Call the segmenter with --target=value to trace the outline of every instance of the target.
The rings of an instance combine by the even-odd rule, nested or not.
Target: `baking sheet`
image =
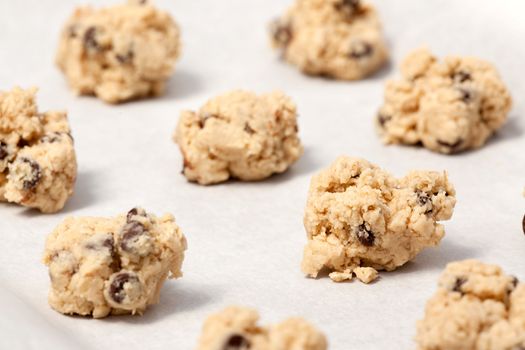
[[[8,204],[0,204],[0,240],[3,248],[0,258],[0,348],[109,349],[194,349],[205,316],[233,303],[259,308],[263,323],[277,322],[291,315],[304,317],[326,332],[331,349],[414,349],[415,322],[422,317],[426,300],[433,294],[439,273],[449,261],[473,257],[499,265],[525,280],[525,237],[520,227],[525,207],[522,191],[525,184],[525,133],[524,110],[525,23],[522,18],[525,4],[519,0],[489,1],[416,0],[374,1],[379,9],[391,48],[393,64],[366,81],[338,82],[304,76],[279,60],[269,47],[265,31],[267,22],[288,7],[289,0],[157,1],[158,6],[171,12],[183,29],[183,54],[165,97],[111,107],[94,98],[73,96],[53,63],[60,27],[79,1],[55,0],[0,1],[0,88],[40,86],[38,101],[41,109],[68,109],[80,167],[76,193],[59,215],[45,215]],[[356,282],[337,284],[326,278],[315,280],[304,278],[299,268],[305,237],[302,220],[309,178],[342,154],[363,157],[401,176],[411,169],[446,169],[457,190],[458,202],[452,220],[445,223],[447,234],[439,248],[426,250],[413,261],[393,273],[382,273],[379,281],[369,286]],[[143,317],[112,317],[101,320],[60,315],[47,306],[48,274],[40,261],[46,235],[67,215],[113,216],[137,205],[158,214],[173,212],[189,243],[182,279],[164,284],[160,304],[149,309]],[[408,50],[425,44],[437,53],[473,55],[495,62],[515,101],[509,121],[484,149],[455,156],[442,156],[423,149],[381,145],[371,121],[382,101],[384,79],[397,75],[396,67]],[[289,172],[260,183],[229,183],[205,188],[189,183],[180,175],[181,155],[170,139],[181,109],[197,108],[210,97],[237,87],[262,92],[280,88],[293,97],[300,110],[300,135],[305,146],[305,154]],[[91,1],[98,5],[115,1]]]

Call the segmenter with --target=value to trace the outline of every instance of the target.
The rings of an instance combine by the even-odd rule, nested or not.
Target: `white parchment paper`
[[[303,76],[293,68],[279,61],[268,45],[265,29],[268,21],[286,9],[289,0],[158,0],[156,5],[171,12],[183,29],[183,54],[166,95],[158,99],[111,106],[93,98],[73,96],[53,62],[60,27],[80,0],[1,0],[0,5],[0,88],[40,86],[39,103],[40,109],[68,109],[80,167],[76,193],[59,215],[44,215],[12,205],[0,204],[0,348],[40,349],[194,349],[205,316],[233,303],[259,308],[263,323],[277,322],[289,316],[303,316],[321,328],[329,338],[331,349],[414,349],[415,323],[423,316],[425,302],[435,290],[438,275],[448,261],[474,257],[499,265],[525,280],[525,237],[520,227],[525,208],[522,192],[525,182],[525,82],[525,23],[522,16],[525,3],[519,0],[484,1],[478,0],[376,0],[391,47],[392,65],[366,81],[338,82]],[[302,220],[309,178],[342,154],[364,157],[400,176],[412,169],[446,169],[457,190],[458,203],[452,220],[445,223],[447,234],[439,248],[427,250],[397,272],[382,273],[379,281],[369,286],[356,282],[337,284],[326,278],[318,280],[304,278],[299,268],[305,237]],[[48,274],[40,261],[46,235],[67,215],[111,216],[125,211],[138,204],[155,213],[173,212],[189,241],[183,279],[165,283],[160,304],[149,309],[143,317],[112,317],[101,320],[62,316],[47,306]],[[484,149],[455,156],[442,156],[423,149],[381,145],[371,121],[382,101],[384,79],[397,76],[397,65],[409,50],[424,44],[439,54],[475,55],[496,63],[515,100],[509,121]],[[170,139],[181,109],[197,108],[213,95],[235,88],[251,89],[261,93],[280,88],[293,97],[300,109],[300,134],[305,146],[305,155],[289,172],[260,183],[230,183],[209,187],[190,184],[180,175],[181,155]],[[91,1],[98,5],[115,1]]]

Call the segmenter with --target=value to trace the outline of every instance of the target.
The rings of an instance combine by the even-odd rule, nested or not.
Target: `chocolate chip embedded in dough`
[[[462,295],[465,294],[462,290],[462,286],[467,282],[467,278],[463,277],[459,276],[461,277],[457,277],[455,281],[454,286],[452,286],[452,291],[461,293]]]
[[[360,59],[368,57],[372,55],[374,50],[372,45],[370,43],[363,41],[359,40],[352,43],[349,54],[348,54],[350,58],[355,59]]]
[[[4,160],[9,155],[8,148],[6,143],[2,141],[0,141],[0,161]]]
[[[100,48],[99,44],[96,39],[97,31],[96,27],[92,26],[88,27],[84,34],[83,38],[84,46],[88,49],[97,50],[101,49]]]
[[[110,256],[114,256],[114,241],[113,234],[109,233],[104,234],[98,234],[92,237],[86,241],[85,246],[86,249],[96,251],[108,251]]]
[[[250,124],[246,122],[244,127],[244,131],[249,134],[251,135],[255,134],[255,130],[249,125]]]
[[[371,230],[367,228],[366,224],[362,224],[360,225],[359,225],[356,231],[356,235],[360,243],[365,246],[373,246],[375,240],[375,236],[373,232]]]
[[[138,216],[147,217],[147,214],[145,210],[141,208],[135,207],[128,211],[126,219],[127,219],[127,222],[131,222],[134,216]]]
[[[472,99],[473,97],[473,93],[468,89],[463,88],[459,88],[458,91],[459,91],[461,100],[465,103],[469,103]]]
[[[23,175],[22,181],[23,181],[22,185],[24,190],[33,190],[36,188],[42,177],[41,167],[37,162],[31,159],[24,157],[19,158],[19,163],[26,164],[29,166],[29,172]]]
[[[136,221],[132,221],[125,224],[122,229],[120,233],[121,240],[120,245],[121,250],[127,253],[138,256],[142,257],[147,255],[151,252],[152,248],[151,236],[142,223]]]
[[[282,22],[282,21],[278,19],[274,20],[271,26],[271,34],[275,42],[279,47],[283,47],[285,48],[289,45],[293,38],[293,33],[291,25],[287,23]]]
[[[450,151],[453,152],[457,151],[458,148],[462,145],[463,141],[462,139],[458,139],[456,142],[452,143],[440,140],[437,140],[437,143],[442,146],[449,148]]]
[[[428,193],[421,191],[417,190],[416,193],[417,199],[417,203],[418,205],[423,207],[427,207],[427,209],[425,212],[425,214],[432,212],[433,205],[432,204],[432,200]]]
[[[459,70],[452,75],[452,79],[456,82],[458,83],[462,83],[467,81],[471,81],[472,79],[472,78],[471,74],[464,70]]]
[[[232,334],[227,340],[222,349],[223,350],[246,350],[250,349],[251,345],[251,344],[247,338],[240,334]]]
[[[109,280],[109,286],[107,289],[107,294],[112,301],[118,304],[132,304],[136,303],[141,296],[142,292],[142,284],[137,274],[131,271],[124,271],[124,270],[112,275]]]
[[[134,57],[134,53],[131,49],[126,52],[127,53],[121,54],[116,54],[116,56],[115,56],[118,62],[122,64],[126,64],[132,62],[132,61]]]
[[[393,118],[389,115],[386,115],[382,113],[378,113],[377,116],[377,120],[380,126],[383,127],[384,127],[386,123],[392,119]]]
[[[29,141],[23,138],[20,138],[17,143],[17,147],[20,148],[20,149],[25,147],[29,145],[30,143]]]
[[[361,5],[359,0],[340,0],[334,4],[334,8],[339,12],[343,13],[346,17],[351,17],[355,15],[359,10]]]
[[[517,277],[513,276],[510,277],[512,277],[510,285],[508,290],[509,290],[510,294],[511,293],[514,291],[517,286],[519,282],[519,279]]]
[[[40,142],[45,143],[54,143],[61,140],[62,136],[63,133],[58,132],[54,132],[44,135],[40,140]]]

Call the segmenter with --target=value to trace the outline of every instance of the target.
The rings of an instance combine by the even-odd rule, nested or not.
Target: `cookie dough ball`
[[[0,91],[0,201],[6,201],[37,209],[45,213],[57,212],[63,208],[68,198],[72,195],[77,173],[77,167],[75,151],[66,113],[61,111],[39,112],[35,100],[36,88],[25,90],[15,88],[10,91]]]
[[[276,173],[282,173],[302,155],[303,149],[298,136],[297,115],[296,107],[289,97],[280,92],[275,92],[258,96],[253,93],[245,91],[234,91],[217,97],[207,102],[198,112],[190,111],[182,111],[173,139],[179,145],[184,161],[182,173],[190,180],[205,185],[227,181],[230,177],[246,181],[262,180]]]
[[[332,77],[337,79],[354,80],[363,78],[378,70],[388,59],[388,53],[381,26],[376,10],[373,6],[358,0],[296,0],[294,4],[282,18],[274,21],[271,25],[271,38],[273,46],[281,52],[284,59],[294,65],[307,74]]]
[[[65,74],[70,86],[77,94],[94,95],[109,103],[116,103],[132,99],[159,95],[164,92],[166,82],[174,70],[174,64],[180,53],[179,28],[168,13],[157,10],[146,1],[131,1],[126,4],[96,10],[90,7],[81,7],[76,10],[66,24],[62,32],[56,60],[59,67]]]
[[[440,279],[437,293],[431,298],[426,307],[425,319],[418,322],[416,339],[420,350],[454,349],[499,350],[516,350],[525,348],[525,284],[519,283],[517,278],[505,274],[500,267],[493,265],[488,265],[475,260],[466,260],[448,264]]]
[[[110,314],[142,314],[148,306],[158,302],[161,287],[167,278],[177,278],[182,276],[181,268],[186,248],[186,239],[170,214],[158,217],[139,208],[134,208],[126,214],[111,218],[86,217],[82,218],[67,217],[51,234],[47,239],[43,262],[49,267],[51,286],[48,300],[51,307],[60,313],[67,314],[90,315],[96,318],[106,317]]]
[[[332,165],[312,178],[305,212],[304,223],[308,238],[308,242],[304,250],[302,269],[309,277],[316,277],[323,268],[331,271],[330,276],[335,282],[356,277],[367,284],[377,278],[377,270],[391,271],[411,260],[424,248],[438,245],[444,234],[444,227],[437,221],[450,219],[456,202],[454,187],[449,181],[446,173],[427,171],[413,171],[401,179],[396,179],[390,174],[365,160],[343,156],[338,158]]]
[[[257,311],[248,308],[236,307],[228,307],[222,311],[209,317],[205,322],[197,350],[313,350],[327,350],[327,341],[324,335],[308,322],[300,318],[291,318],[277,325],[268,327],[262,327],[257,324],[259,317]]]
[[[487,62],[474,57],[459,57],[449,56],[440,61],[425,48],[410,53],[401,66],[402,79],[394,81],[389,81],[386,85],[384,104],[381,108],[376,119],[377,130],[385,143],[415,145],[420,144],[433,151],[448,154],[481,147],[505,122],[511,106],[511,97],[494,66]]]

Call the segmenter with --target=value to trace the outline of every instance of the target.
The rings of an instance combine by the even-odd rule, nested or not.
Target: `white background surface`
[[[291,67],[279,61],[269,47],[265,30],[268,21],[285,10],[290,1],[278,0],[158,0],[158,6],[171,12],[183,29],[183,54],[165,97],[111,107],[94,98],[73,96],[53,62],[60,27],[79,1],[0,0],[0,88],[40,86],[39,105],[42,110],[67,108],[76,143],[80,171],[75,194],[60,214],[48,215],[0,203],[0,348],[47,348],[118,349],[194,349],[205,316],[233,303],[259,308],[263,323],[276,322],[293,315],[305,317],[326,332],[333,350],[362,349],[401,349],[414,348],[415,322],[422,317],[426,300],[433,294],[439,273],[449,261],[476,257],[502,266],[525,281],[525,237],[521,231],[525,200],[521,195],[525,182],[525,128],[524,113],[525,23],[522,16],[525,6],[522,1],[424,1],[416,0],[376,1],[392,51],[393,65],[368,80],[357,82],[336,82],[303,76]],[[445,223],[447,234],[440,247],[422,252],[414,261],[392,273],[382,273],[379,281],[369,286],[356,282],[337,284],[326,278],[315,280],[304,278],[299,269],[305,237],[302,218],[310,176],[342,154],[364,157],[400,176],[412,169],[447,169],[457,190],[458,203],[452,220]],[[143,317],[112,317],[101,320],[64,316],[51,310],[47,305],[48,275],[40,261],[46,235],[67,215],[113,216],[137,205],[156,213],[173,212],[189,241],[183,279],[168,282],[162,290],[161,303],[149,309]],[[371,121],[382,102],[383,80],[396,75],[398,62],[409,50],[425,43],[438,54],[475,55],[496,63],[515,100],[509,121],[485,148],[456,156],[442,156],[423,149],[381,145]],[[300,134],[306,149],[303,158],[287,173],[259,183],[229,183],[206,188],[189,183],[180,175],[181,155],[170,139],[181,109],[199,107],[207,98],[237,87],[263,92],[279,88],[293,97],[300,110]]]

